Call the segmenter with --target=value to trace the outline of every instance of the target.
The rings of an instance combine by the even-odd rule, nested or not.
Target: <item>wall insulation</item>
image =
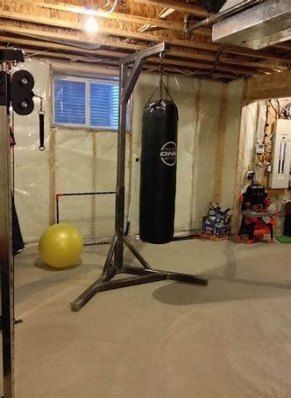
[[[270,210],[274,212],[281,212],[286,202],[291,200],[291,195],[290,190],[285,189],[270,189],[269,184],[269,174],[266,170],[266,166],[257,160],[256,151],[256,144],[263,142],[266,131],[265,130],[267,119],[267,111],[268,101],[264,100],[260,100],[249,104],[243,107],[241,123],[241,129],[244,134],[244,138],[242,152],[242,165],[240,187],[241,191],[244,191],[249,183],[246,177],[248,171],[255,171],[256,175],[255,180],[256,182],[264,185],[268,190],[271,201]],[[277,217],[277,223],[275,227],[275,232],[282,235],[284,221],[283,217]],[[269,130],[272,137],[272,123],[277,117],[270,105],[269,108],[273,114],[268,120],[269,124],[268,130]],[[291,102],[290,98],[285,99],[280,99],[278,104],[285,105]],[[272,101],[276,103],[278,101]]]
[[[34,60],[25,62],[24,67],[33,73],[35,80],[35,93],[44,96],[45,116],[46,151],[42,152],[38,150],[38,102],[31,116],[15,117],[15,132],[17,143],[15,150],[16,182],[16,204],[23,233],[26,242],[36,241],[47,226],[55,221],[55,194],[65,192],[110,191],[115,190],[117,133],[114,132],[55,127],[52,122],[51,93],[53,69],[49,63]],[[232,208],[241,108],[242,82],[238,81],[227,85],[217,82],[196,79],[179,75],[172,75],[164,78],[179,110],[177,188],[175,227],[177,232],[200,228],[202,216],[206,214],[209,202],[214,200],[214,192],[218,192],[223,206]],[[158,75],[145,73],[140,76],[134,91],[132,102],[132,132],[127,135],[126,177],[128,189],[126,193],[126,215],[129,214],[131,235],[138,232],[139,164],[141,124],[143,108],[158,81]],[[74,223],[81,231],[86,238],[111,236],[114,222],[114,197],[104,197],[60,198],[61,221]],[[227,92],[223,109],[221,103],[222,97]],[[70,74],[70,68],[61,70]]]
[[[16,144],[15,149],[15,202],[24,239],[27,242],[34,241],[38,239],[43,231],[49,223],[50,189],[50,151],[49,147],[50,125],[50,117],[51,113],[50,104],[50,93],[51,89],[50,72],[50,67],[48,63],[28,61],[20,67],[29,70],[33,75],[35,80],[34,93],[44,97],[45,120],[46,150],[42,152],[38,149],[39,143],[38,117],[39,99],[35,99],[35,108],[32,114],[28,116],[20,116],[16,115],[14,120]]]

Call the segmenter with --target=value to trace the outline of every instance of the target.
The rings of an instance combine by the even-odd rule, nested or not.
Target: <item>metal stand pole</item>
[[[119,74],[120,93],[118,141],[117,167],[116,205],[115,212],[115,233],[104,266],[102,276],[94,282],[78,297],[71,304],[72,311],[77,312],[98,292],[169,279],[181,282],[203,285],[207,285],[207,280],[190,275],[165,271],[153,270],[150,266],[124,234],[125,181],[126,132],[126,115],[127,105],[138,78],[142,70],[143,65],[146,58],[165,52],[166,46],[164,42],[143,51],[132,54],[121,59],[120,63]],[[123,257],[124,244],[130,250],[140,263],[143,268],[132,267],[124,266]],[[118,273],[127,273],[135,276],[114,280],[110,280]],[[133,67],[129,70],[130,63]]]
[[[11,199],[11,188],[10,175],[11,171],[10,158],[10,145],[9,136],[8,113],[7,105],[1,105],[0,108],[0,262],[1,284],[2,330],[2,345],[4,398],[14,398],[14,305],[14,268],[12,252],[12,222]],[[6,62],[2,62],[1,71],[6,72]],[[1,79],[7,79],[7,73],[1,75]]]

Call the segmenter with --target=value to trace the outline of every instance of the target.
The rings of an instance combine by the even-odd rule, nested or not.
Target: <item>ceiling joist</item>
[[[179,35],[175,32],[171,34],[170,33],[149,33],[139,32],[130,28],[125,22],[123,27],[108,26],[105,24],[100,25],[100,34],[105,34],[114,36],[125,37],[151,42],[158,42],[165,41],[170,44],[178,46],[191,48],[199,50],[216,52],[220,50],[220,46],[216,44],[204,41],[196,40],[191,40],[183,38],[183,35]],[[27,22],[40,25],[52,26],[58,28],[72,29],[82,32],[84,31],[83,23],[63,19],[44,17],[30,14],[26,14],[14,12],[0,11],[0,18],[23,22]],[[237,48],[232,46],[225,49],[225,53],[233,54],[251,57],[268,59],[277,62],[291,62],[291,57],[287,60],[281,56]],[[119,21],[116,25],[122,25]],[[90,39],[87,35],[87,40],[90,41]],[[98,41],[98,34],[96,38]]]
[[[3,0],[0,6],[0,42],[2,46],[18,46],[26,50],[29,55],[66,61],[116,68],[120,57],[145,48],[155,43],[164,41],[168,44],[169,50],[165,59],[165,67],[167,71],[208,78],[229,80],[289,69],[291,62],[291,50],[290,43],[282,43],[274,47],[261,51],[257,51],[231,46],[222,46],[211,41],[211,28],[203,28],[191,35],[184,35],[183,30],[183,20],[185,15],[189,14],[197,19],[203,19],[210,14],[198,4],[175,0],[125,0],[117,3],[117,7],[109,14],[98,8],[99,2],[92,2],[92,9],[88,10],[88,0],[66,0],[60,1],[52,0],[31,2],[31,0]],[[84,30],[85,21],[88,14],[98,18],[99,30],[98,34],[89,36]],[[147,60],[146,69],[151,70],[157,70],[160,58],[152,58]]]

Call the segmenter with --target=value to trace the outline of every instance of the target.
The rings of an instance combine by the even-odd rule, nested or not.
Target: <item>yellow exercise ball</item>
[[[59,223],[51,226],[45,230],[39,241],[39,252],[44,262],[49,265],[55,268],[65,268],[75,263],[78,259],[83,250],[83,240],[81,235],[77,229],[73,226],[65,223]]]

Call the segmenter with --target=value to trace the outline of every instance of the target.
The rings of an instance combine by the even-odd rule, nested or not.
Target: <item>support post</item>
[[[0,263],[1,281],[2,335],[3,380],[4,398],[14,398],[14,305],[14,277],[12,247],[12,222],[11,199],[11,180],[10,175],[11,171],[10,156],[10,143],[8,119],[8,109],[7,104],[0,105]],[[2,62],[1,72],[6,72],[6,62]],[[7,79],[7,75],[3,73],[0,79]],[[6,83],[1,81],[2,88]]]
[[[123,244],[122,240],[124,231],[124,216],[125,194],[125,166],[126,144],[126,115],[127,103],[122,100],[125,85],[128,71],[127,65],[122,64],[120,65],[119,80],[119,97],[120,101],[119,106],[119,127],[118,132],[117,155],[117,176],[116,191],[115,214],[115,233],[117,238],[114,260],[116,270],[123,266]]]

